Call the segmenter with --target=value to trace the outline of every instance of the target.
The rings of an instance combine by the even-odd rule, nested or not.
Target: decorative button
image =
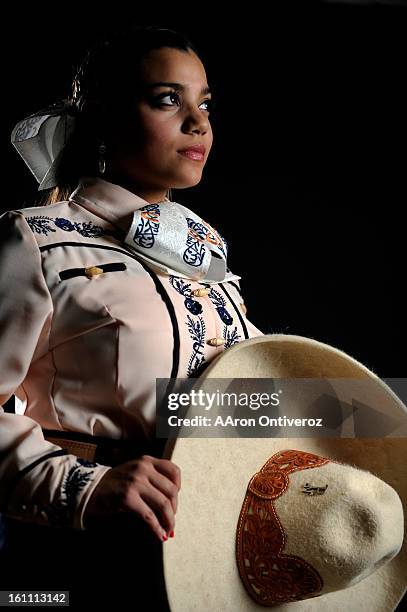
[[[241,303],[240,306],[241,309],[244,314],[248,313],[247,312],[247,308],[245,304],[243,303]]]
[[[192,291],[192,295],[196,297],[201,297],[209,294],[210,293],[210,289],[204,288],[200,288]]]
[[[85,268],[85,274],[89,277],[87,278],[91,278],[94,276],[99,275],[104,273],[104,270],[101,268],[96,266],[92,266],[94,267]]]
[[[224,338],[220,338],[214,337],[216,338],[212,338],[207,341],[207,344],[211,346],[220,346],[224,344],[225,343],[225,339]]]

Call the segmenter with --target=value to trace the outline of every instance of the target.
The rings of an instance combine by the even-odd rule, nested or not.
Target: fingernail
[[[172,537],[173,539],[174,535],[174,531],[171,531],[170,533],[170,537]]]
[[[168,538],[167,534],[165,533],[162,534],[163,540],[164,541],[166,541]]]

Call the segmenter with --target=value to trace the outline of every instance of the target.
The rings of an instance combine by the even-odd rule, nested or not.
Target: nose
[[[197,109],[191,107],[184,120],[183,125],[183,130],[187,133],[196,132],[202,134],[206,134],[208,131],[210,126],[208,117],[201,111]]]

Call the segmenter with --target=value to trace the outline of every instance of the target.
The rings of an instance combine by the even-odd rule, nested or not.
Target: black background
[[[173,199],[197,211],[226,237],[229,243],[229,268],[240,276],[249,319],[265,333],[278,332],[308,336],[327,342],[351,354],[382,377],[404,377],[406,372],[402,337],[405,333],[405,227],[407,143],[406,46],[407,7],[405,2],[374,3],[292,2],[224,6],[220,15],[220,3],[155,5],[140,14],[140,5],[133,9],[116,4],[108,10],[100,5],[84,14],[80,5],[59,5],[50,10],[37,6],[12,19],[3,39],[3,84],[6,90],[7,118],[2,137],[4,152],[2,210],[33,206],[38,197],[37,184],[9,141],[15,122],[67,94],[74,68],[85,50],[98,37],[127,22],[152,23],[184,31],[199,48],[217,104],[212,119],[214,144],[200,185],[184,190],[173,190]]]
[[[288,0],[273,3],[150,3],[106,5],[85,3],[10,5],[3,20],[2,51],[2,92],[6,111],[2,129],[3,167],[1,211],[33,205],[38,195],[35,181],[9,142],[12,129],[19,119],[66,95],[73,72],[85,49],[101,35],[127,22],[154,23],[186,32],[201,50],[210,84],[215,92],[218,107],[212,118],[214,145],[200,185],[174,193],[172,198],[196,210],[222,232],[229,241],[229,267],[240,276],[249,318],[265,333],[281,332],[312,337],[343,349],[385,378],[406,376],[405,355],[405,209],[407,201],[406,49],[407,9],[406,1],[292,2]]]

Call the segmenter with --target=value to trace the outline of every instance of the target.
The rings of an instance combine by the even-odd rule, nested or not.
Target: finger
[[[159,521],[155,513],[149,505],[139,496],[136,503],[135,503],[133,511],[137,513],[147,524],[153,533],[158,537],[160,541],[164,541],[163,537],[166,533]]]
[[[172,480],[179,490],[181,487],[181,471],[179,467],[175,463],[170,460],[154,458],[153,464],[156,470],[163,474]]]
[[[149,476],[149,481],[159,490],[171,500],[172,506],[174,514],[175,514],[177,509],[178,489],[176,485],[170,480],[165,476],[157,472],[155,472]]]
[[[146,502],[149,507],[153,509],[161,526],[165,531],[166,533],[170,533],[174,529],[175,521],[172,505],[169,498],[152,485],[139,491],[140,497]]]

